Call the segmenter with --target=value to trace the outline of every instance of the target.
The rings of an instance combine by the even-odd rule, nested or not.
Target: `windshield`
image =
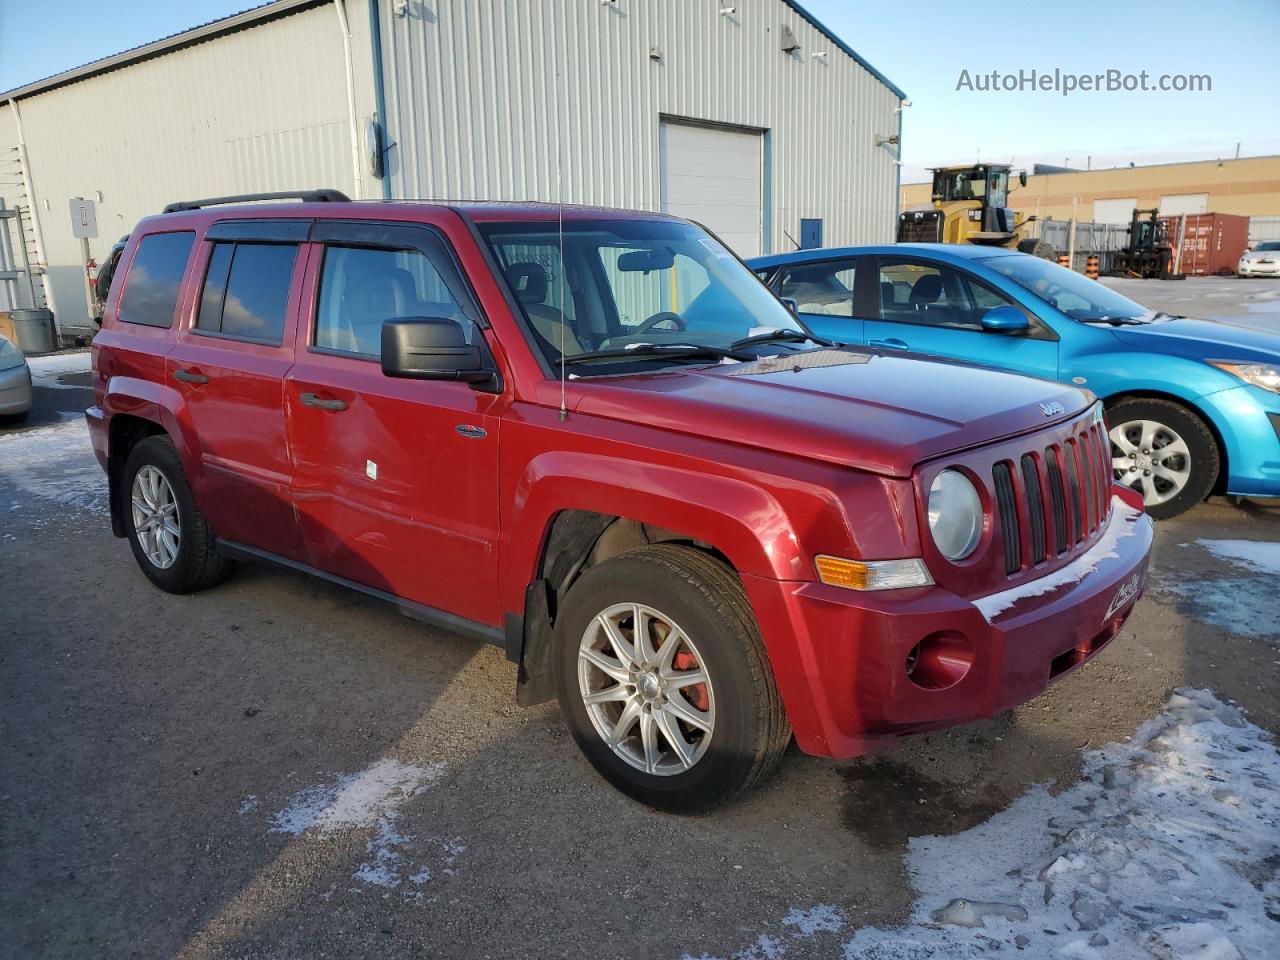
[[[1044,259],[1024,254],[983,257],[980,262],[1033,293],[1074,320],[1093,321],[1113,319],[1146,321],[1154,318],[1154,312],[1098,282]]]
[[[563,223],[563,256],[558,222],[481,224],[481,229],[526,317],[535,344],[553,365],[561,360],[601,352],[637,349],[641,345],[671,346],[673,356],[661,362],[682,362],[675,345],[697,345],[724,351],[745,338],[778,332],[805,333],[798,321],[739,259],[703,230],[682,222],[637,220],[573,221]],[[576,373],[606,372],[589,364],[579,364]],[[716,362],[702,355],[701,362]]]
[[[1259,243],[1254,249],[1257,251],[1280,251],[1280,241],[1268,241]]]
[[[978,167],[955,171],[936,171],[934,175],[933,188],[933,199],[946,201],[980,199],[984,198],[987,192],[986,167]]]

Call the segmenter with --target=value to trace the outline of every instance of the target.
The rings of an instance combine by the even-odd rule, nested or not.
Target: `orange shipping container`
[[[1188,275],[1234,274],[1238,261],[1248,245],[1249,217],[1231,214],[1205,213],[1185,215],[1185,219],[1179,216],[1167,218],[1170,241],[1174,248],[1176,265],[1179,229],[1184,229],[1181,240],[1182,252],[1180,271]]]

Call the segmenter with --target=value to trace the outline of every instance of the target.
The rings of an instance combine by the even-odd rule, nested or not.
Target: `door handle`
[[[876,347],[900,350],[908,350],[908,344],[903,340],[896,338],[886,338],[884,339],[874,339],[869,341],[868,345],[872,347]]]
[[[303,405],[331,411],[341,411],[346,409],[348,405],[345,400],[337,399],[324,398],[313,392],[303,392],[300,396],[300,400]]]
[[[173,372],[174,379],[183,382],[195,384],[206,384],[209,380],[208,376],[193,370],[179,369]]]

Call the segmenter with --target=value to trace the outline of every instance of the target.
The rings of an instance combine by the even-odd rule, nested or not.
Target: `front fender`
[[[526,585],[536,578],[545,535],[556,513],[570,508],[624,517],[686,534],[711,544],[726,555],[740,573],[778,580],[811,579],[811,570],[789,517],[770,492],[742,480],[682,468],[572,451],[551,451],[532,458],[517,482],[507,529],[512,530],[502,590],[506,609],[520,610]]]
[[[1205,363],[1175,356],[1134,351],[1115,351],[1062,359],[1061,378],[1076,384],[1078,378],[1085,378],[1083,384],[1103,400],[1129,393],[1164,394],[1194,406],[1201,397],[1240,385],[1238,380]]]

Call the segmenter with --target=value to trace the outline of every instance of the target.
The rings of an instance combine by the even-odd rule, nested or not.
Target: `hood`
[[[1240,260],[1255,260],[1259,259],[1276,260],[1280,260],[1280,250],[1252,250],[1244,252],[1241,256]]]
[[[1125,326],[1114,328],[1115,335],[1121,341],[1146,351],[1173,355],[1196,360],[1236,360],[1270,362],[1280,361],[1280,336],[1256,328],[1235,324],[1229,321],[1175,318],[1139,326]]]
[[[1039,428],[1078,415],[1094,401],[1091,393],[1062,384],[957,363],[845,348],[814,351],[721,366],[684,368],[656,373],[573,381],[575,411],[836,463],[891,476],[908,476],[916,464],[940,455]]]

